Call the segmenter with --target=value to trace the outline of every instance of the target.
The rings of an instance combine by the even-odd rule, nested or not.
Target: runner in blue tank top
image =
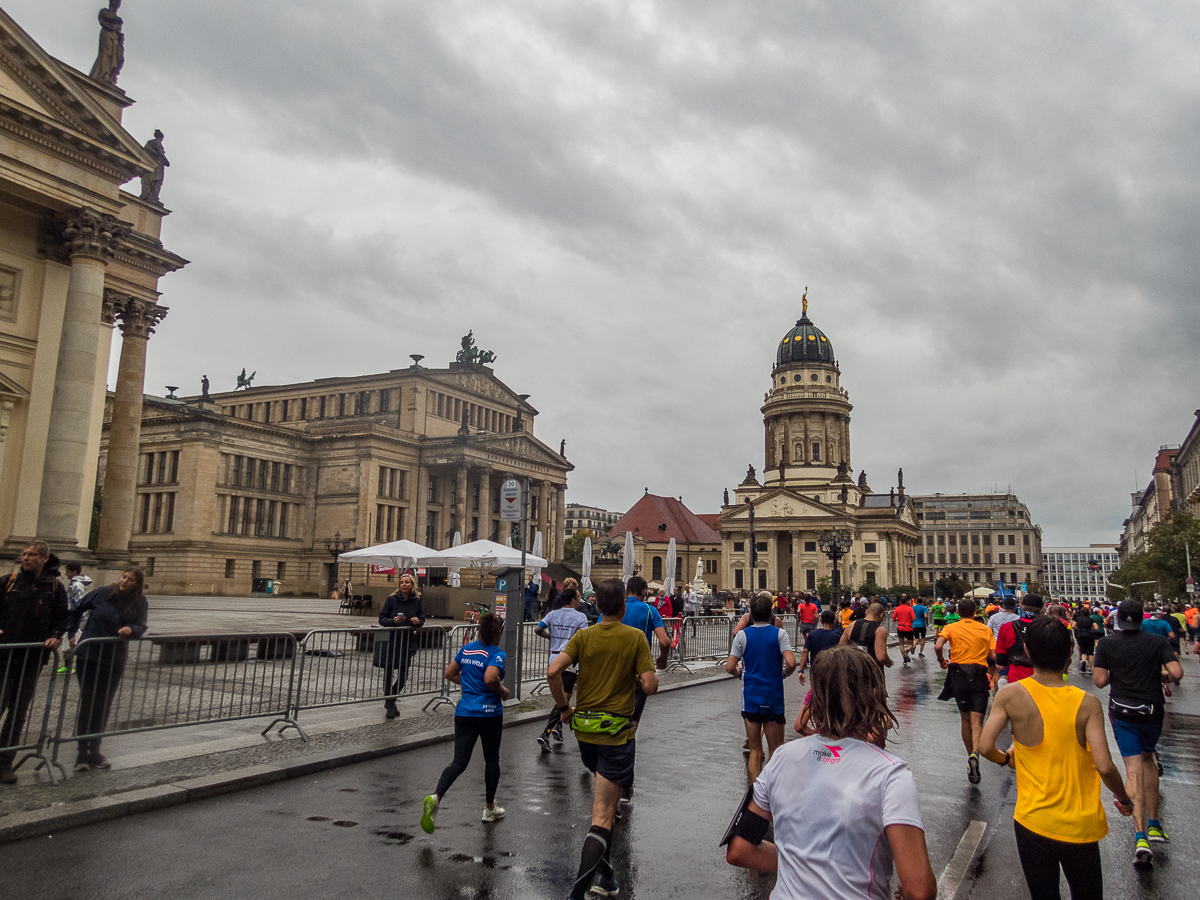
[[[762,738],[766,736],[769,754],[773,755],[784,739],[785,710],[783,682],[796,669],[796,661],[786,631],[771,624],[772,599],[769,593],[763,591],[750,601],[750,613],[754,624],[736,633],[726,664],[726,672],[736,674],[739,659],[743,664],[742,714],[750,752],[748,764],[752,778],[757,779],[763,768],[764,760]]]

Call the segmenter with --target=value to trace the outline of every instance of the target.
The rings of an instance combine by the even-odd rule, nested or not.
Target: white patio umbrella
[[[540,558],[543,551],[543,535],[541,531],[535,532],[532,548],[532,555]],[[536,581],[540,576],[541,572],[541,568],[537,566],[531,566],[531,577]]]
[[[454,567],[449,570],[449,585],[456,588],[461,586],[460,568]],[[461,533],[456,530],[452,542],[452,548],[456,548],[462,545]]]
[[[666,558],[666,566],[665,577],[663,580],[663,589],[668,597],[673,596],[675,584],[676,554],[676,546],[675,539],[672,537],[669,541]]]
[[[521,567],[521,551],[487,540],[478,540],[440,551],[431,551],[417,561],[417,565],[435,567]],[[526,554],[526,566],[546,567],[549,563],[546,559]]]
[[[627,585],[630,578],[635,574],[634,565],[634,539],[631,531],[627,531],[623,555],[622,581]]]
[[[592,546],[590,537],[586,537],[583,550],[582,561],[582,576],[581,589],[583,593],[594,590],[590,577],[592,562]]]
[[[358,549],[339,554],[339,561],[355,562],[373,565],[395,567],[398,573],[419,566],[418,559],[433,552],[431,548],[406,539],[386,543]]]

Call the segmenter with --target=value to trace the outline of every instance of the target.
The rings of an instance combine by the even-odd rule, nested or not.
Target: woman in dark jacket
[[[144,593],[144,572],[138,568],[127,568],[116,584],[103,586],[87,594],[70,614],[68,633],[72,648],[76,645],[75,633],[84,614],[91,613],[82,633],[83,642],[93,638],[140,638],[147,630],[148,605]],[[75,670],[80,690],[75,735],[98,735],[104,731],[112,702],[123,676],[128,656],[126,640],[83,643],[75,654]],[[101,740],[98,736],[79,740],[75,772],[83,772],[92,767],[106,769],[112,766],[99,751]]]
[[[394,695],[398,695],[404,688],[409,665],[417,650],[417,642],[411,639],[412,632],[391,632],[391,640],[387,642],[377,642],[374,661],[375,666],[384,668],[385,693],[390,696],[385,701],[385,718],[395,718],[398,714]],[[389,596],[385,601],[379,617],[379,625],[388,628],[412,627],[419,628],[425,623],[425,614],[412,576],[405,572],[400,578],[397,592]]]

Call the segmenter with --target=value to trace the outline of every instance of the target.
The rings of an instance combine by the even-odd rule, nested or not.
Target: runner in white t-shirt
[[[566,588],[555,601],[556,608],[544,616],[535,627],[535,635],[549,639],[549,657],[551,661],[561,653],[576,632],[589,626],[587,618],[579,609],[581,603],[578,592],[573,588]],[[560,747],[564,741],[560,714],[557,709],[552,709],[543,732],[536,739],[543,752],[550,752],[555,741]],[[563,686],[569,699],[576,683],[577,673],[573,668],[563,672]]]
[[[737,866],[778,873],[772,900],[803,900],[833,897],[857,897],[890,900],[893,866],[907,900],[933,900],[937,893],[936,879],[930,865],[913,776],[905,761],[876,746],[896,723],[886,703],[882,673],[877,665],[853,647],[841,646],[824,651],[813,666],[812,689],[802,720],[818,732],[786,744],[776,752],[753,787],[753,796],[735,820],[726,860]],[[775,843],[762,840],[763,820],[773,822]],[[840,697],[854,698],[853,708],[842,709]]]

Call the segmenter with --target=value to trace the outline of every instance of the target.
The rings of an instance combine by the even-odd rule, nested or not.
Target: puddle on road
[[[1162,781],[1194,785],[1200,783],[1200,716],[1183,714],[1168,713],[1158,747],[1160,761],[1163,766]]]
[[[374,831],[374,835],[386,838],[389,843],[394,843],[400,845],[405,844],[414,839],[414,835],[403,832],[395,831],[389,831],[384,829]]]
[[[355,827],[358,823],[354,821],[348,820],[337,820],[332,823],[336,826],[343,827]]]
[[[341,792],[354,793],[359,792],[359,789],[355,788],[343,788],[338,790]]]
[[[307,817],[307,821],[320,822],[329,821],[329,817],[319,816],[311,816]]]

